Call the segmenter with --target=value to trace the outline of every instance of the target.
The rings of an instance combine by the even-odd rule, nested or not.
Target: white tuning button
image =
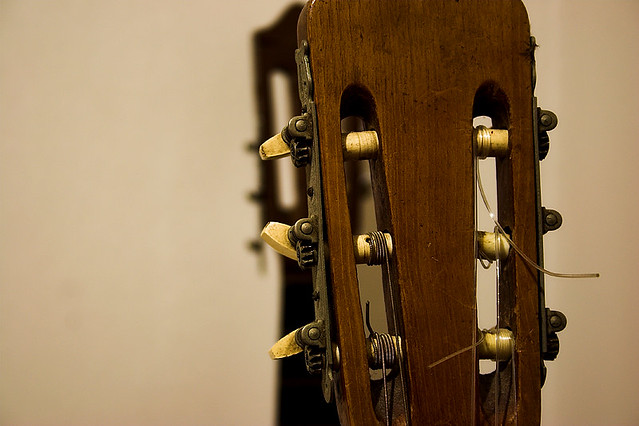
[[[359,131],[359,132],[342,133],[342,140],[343,156],[345,161],[351,161],[368,159],[372,159],[376,158],[379,148],[379,139],[376,131]]]
[[[288,225],[277,222],[268,222],[260,234],[261,238],[278,253],[293,260],[297,260],[297,255],[296,248],[293,246],[288,237],[290,226]]]
[[[298,328],[290,333],[283,337],[271,347],[269,351],[269,355],[273,360],[287,357],[295,355],[303,351],[303,349],[297,342],[296,335],[302,328]]]
[[[342,134],[342,144],[344,159],[346,161],[372,159],[376,158],[379,147],[379,140],[376,131],[362,131],[360,132],[352,132]],[[269,139],[260,146],[259,151],[261,160],[271,160],[281,158],[290,155],[290,148],[279,133]]]
[[[510,245],[504,236],[493,233],[481,231],[477,231],[477,241],[479,256],[481,259],[485,259],[493,262],[499,258],[501,260],[507,258],[510,250]]]
[[[484,126],[479,126],[473,130],[473,140],[475,144],[476,152],[477,156],[481,159],[488,157],[502,157],[508,155],[508,130],[487,128]]]
[[[280,158],[290,155],[290,148],[284,141],[281,134],[277,134],[267,140],[267,141],[260,145],[259,150],[260,158],[263,160],[268,160]]]

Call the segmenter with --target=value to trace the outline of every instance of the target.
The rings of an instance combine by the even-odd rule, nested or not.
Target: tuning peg
[[[356,264],[379,264],[385,260],[385,254],[392,255],[393,249],[392,236],[388,233],[376,232],[372,232],[368,234],[353,236],[353,246]],[[269,222],[264,228],[261,233],[261,238],[277,252],[291,259],[299,261],[297,250],[291,239],[291,226],[276,222]],[[296,223],[294,233],[298,235],[302,234],[310,236],[313,231],[313,226],[306,218]],[[385,251],[382,244],[386,245]]]
[[[287,334],[271,347],[269,354],[272,359],[279,359],[291,356],[300,353],[307,347],[325,348],[325,344],[324,325],[323,321],[315,321],[297,329]]]
[[[473,130],[473,140],[475,145],[477,156],[481,159],[488,157],[501,157],[507,155],[508,151],[508,130],[488,128],[484,126],[479,126]]]
[[[507,258],[510,250],[510,245],[503,235],[499,236],[497,233],[493,233],[481,231],[477,231],[477,240],[479,256],[481,259],[485,259],[490,261],[494,261],[498,258],[501,260]]]
[[[287,145],[280,133],[268,139],[267,141],[260,145],[259,150],[260,158],[263,160],[268,160],[280,158],[287,156],[291,154],[289,145]]]
[[[558,123],[558,118],[552,111],[544,110],[537,106],[537,119],[538,133],[537,140],[539,156],[539,161],[545,160],[550,148],[550,139],[548,133],[556,127]]]
[[[302,352],[303,348],[297,341],[296,336],[303,328],[299,328],[289,333],[283,337],[271,347],[269,351],[269,355],[273,360],[288,357]]]
[[[480,342],[477,346],[477,354],[480,359],[488,359],[506,361],[510,359],[512,355],[514,343],[514,336],[512,331],[501,327],[500,329],[482,330],[482,338]]]
[[[360,132],[351,132],[342,134],[342,143],[344,158],[345,161],[350,161],[376,158],[379,147],[379,140],[376,131],[362,131]],[[259,151],[261,160],[269,160],[281,158],[291,154],[291,149],[284,139],[281,133],[270,138],[260,146]]]
[[[391,257],[393,250],[393,244],[391,235],[388,233],[384,233],[377,231],[366,234],[353,236],[353,240],[355,259],[357,264],[365,264],[372,265],[379,264],[386,260],[386,256]],[[386,245],[386,255],[384,253],[383,243]]]
[[[376,131],[368,130],[370,131],[363,131],[351,132],[342,134],[342,140],[343,156],[345,161],[355,161],[359,160],[372,159],[376,158],[379,148],[379,139]]]
[[[297,256],[296,249],[291,242],[289,238],[289,229],[292,228],[288,225],[277,222],[268,222],[261,232],[260,237],[278,253],[293,260],[297,260]]]

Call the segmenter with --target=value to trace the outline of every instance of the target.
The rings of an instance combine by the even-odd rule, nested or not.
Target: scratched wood
[[[469,350],[434,366],[441,359],[473,344],[477,338],[474,268],[474,159],[471,139],[473,115],[492,115],[496,126],[510,129],[511,156],[498,162],[499,219],[511,230],[515,240],[531,258],[536,259],[530,37],[526,11],[519,0],[431,0],[379,1],[371,0],[329,1],[315,0],[308,3],[298,23],[298,41],[308,40],[317,109],[334,321],[341,362],[337,372],[336,397],[341,421],[345,424],[372,424],[383,421],[373,406],[353,249],[340,136],[340,118],[360,107],[369,127],[379,133],[381,148],[379,158],[371,163],[378,227],[391,232],[395,245],[389,271],[399,313],[398,331],[403,337],[411,424],[453,424],[494,423],[493,410],[503,423],[536,424],[540,417],[540,369],[536,275],[518,257],[510,256],[502,275],[502,323],[516,335],[516,355],[501,375],[502,395],[498,404],[491,398],[494,376],[479,376],[475,351]],[[515,388],[509,387],[512,362],[516,366]],[[399,413],[393,423],[407,421]]]

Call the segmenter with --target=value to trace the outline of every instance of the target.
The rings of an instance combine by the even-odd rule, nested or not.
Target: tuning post
[[[373,333],[366,339],[369,368],[377,370],[383,368],[390,369],[397,366],[401,356],[401,338],[398,336],[392,335],[385,333]]]
[[[508,257],[510,250],[510,245],[506,239],[498,233],[494,233],[481,231],[477,231],[477,243],[478,257],[481,259],[487,260],[492,262],[498,259],[502,260]]]
[[[514,347],[515,340],[512,331],[508,329],[503,328],[499,329],[483,330],[481,332],[482,336],[480,342],[477,346],[477,352],[479,359],[487,359],[503,361],[507,361],[511,359]]]
[[[483,159],[490,157],[502,157],[507,155],[508,151],[508,130],[488,128],[480,125],[475,128],[473,132],[473,140],[475,144],[476,152],[478,158]]]
[[[369,159],[375,159],[379,150],[379,139],[376,131],[368,130],[370,131],[359,131],[346,133],[342,134],[342,139],[343,157],[345,161],[353,161]]]
[[[393,252],[393,243],[391,235],[389,233],[378,231],[374,231],[369,233],[361,235],[354,235],[353,240],[356,264],[378,265],[381,264],[391,257]]]

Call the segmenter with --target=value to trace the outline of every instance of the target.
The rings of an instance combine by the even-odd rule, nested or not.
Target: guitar
[[[538,108],[534,92],[535,77],[534,48],[525,7],[519,0],[408,0],[391,2],[379,0],[311,1],[303,8],[298,22],[297,75],[302,112],[258,149],[264,161],[290,156],[295,166],[305,171],[308,214],[291,224],[268,222],[261,237],[281,254],[296,261],[301,269],[312,271],[314,320],[281,339],[269,352],[274,359],[303,353],[308,371],[320,376],[325,401],[335,401],[342,424],[539,424],[546,361],[556,358],[559,349],[557,335],[566,325],[566,316],[545,306],[542,234],[561,225],[561,214],[541,206],[539,162],[549,150],[547,132],[558,124],[554,113]],[[349,162],[368,162],[377,227],[367,233],[354,235],[352,185],[344,167]],[[357,264],[380,265],[385,304],[372,309],[386,311],[387,330],[375,331],[368,321],[368,311],[362,316]],[[493,267],[497,282],[497,312],[494,328],[480,331],[477,318],[477,264]],[[498,210],[494,213],[485,198],[477,163],[487,157],[495,158]],[[478,192],[495,223],[495,230],[477,228]],[[494,372],[479,372],[481,359],[494,360]],[[472,126],[476,117],[489,117],[490,126]]]

